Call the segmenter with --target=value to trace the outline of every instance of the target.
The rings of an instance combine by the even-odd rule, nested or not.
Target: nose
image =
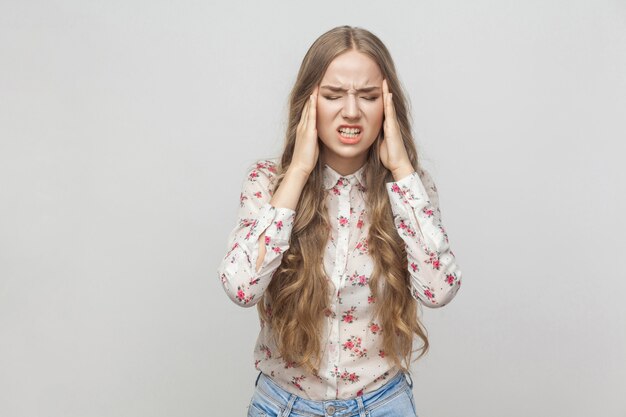
[[[356,95],[352,94],[347,94],[344,106],[342,112],[343,117],[347,119],[353,119],[359,117],[360,111],[357,100]]]

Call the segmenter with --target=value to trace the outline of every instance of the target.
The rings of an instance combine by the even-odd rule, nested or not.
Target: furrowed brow
[[[374,86],[370,86],[359,89],[356,89],[357,93],[369,93],[378,90],[380,90],[380,87]],[[327,89],[333,92],[346,92],[349,90],[339,87],[327,85],[326,85],[319,88],[322,88]]]

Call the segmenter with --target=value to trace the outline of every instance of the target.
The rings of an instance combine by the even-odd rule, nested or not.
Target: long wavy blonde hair
[[[317,375],[321,359],[321,332],[325,311],[329,305],[329,289],[323,265],[323,257],[330,230],[323,185],[323,163],[320,159],[304,187],[298,204],[289,247],[257,307],[261,319],[272,328],[276,343],[283,360],[302,367]],[[369,150],[365,169],[367,214],[370,225],[368,239],[369,252],[375,264],[369,285],[376,302],[374,313],[383,327],[383,348],[390,360],[401,369],[407,370],[410,366],[415,335],[423,341],[418,359],[428,351],[429,344],[427,334],[418,317],[418,304],[409,291],[409,277],[405,245],[394,225],[391,207],[385,183],[393,180],[391,172],[382,165],[379,155],[379,145],[384,135],[382,130]],[[296,130],[305,103],[314,89],[321,81],[331,61],[339,55],[351,50],[360,51],[377,62],[391,92],[403,141],[414,169],[418,170],[418,157],[412,134],[408,106],[389,52],[380,39],[370,32],[361,28],[342,26],[327,31],[314,42],[304,57],[289,99],[289,111],[285,145],[278,169],[274,190],[279,186],[292,160],[296,137]]]

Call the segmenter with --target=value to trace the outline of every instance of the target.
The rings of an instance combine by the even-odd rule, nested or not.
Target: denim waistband
[[[406,389],[412,389],[413,384],[410,373],[400,370],[385,384],[373,391],[352,399],[326,400],[322,401],[305,399],[285,390],[268,376],[260,372],[255,383],[257,391],[280,408],[287,408],[285,415],[293,411],[304,416],[322,416],[345,417],[357,415],[365,415],[365,409],[372,409],[389,401]]]

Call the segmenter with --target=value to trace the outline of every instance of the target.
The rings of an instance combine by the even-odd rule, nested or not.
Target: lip
[[[345,125],[340,125],[337,129],[337,134],[340,141],[341,142],[345,144],[350,144],[350,145],[358,143],[361,139],[363,134],[363,129],[361,125],[351,125],[343,124]],[[340,128],[357,128],[361,131],[360,132],[357,136],[349,138],[347,137],[342,136],[342,135],[339,131]]]

